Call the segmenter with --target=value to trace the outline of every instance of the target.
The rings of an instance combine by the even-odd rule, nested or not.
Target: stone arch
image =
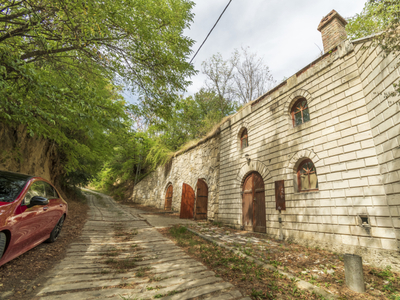
[[[239,170],[239,171],[236,177],[238,183],[241,188],[248,174],[252,172],[257,171],[262,177],[264,181],[264,185],[268,180],[270,180],[272,177],[269,170],[267,166],[261,162],[257,160],[251,160],[250,163],[244,163]]]
[[[197,182],[198,179],[202,179],[207,185],[208,187],[210,184],[209,185],[210,181],[210,180],[209,176],[202,173],[202,174],[192,179],[194,180],[189,184],[196,192]]]
[[[248,137],[249,145],[250,145],[251,138],[250,137],[251,128],[248,123],[244,121],[239,124],[236,133],[236,138],[237,148],[240,152],[242,150],[241,147],[240,139],[243,132],[246,128],[248,134],[249,138]]]
[[[293,175],[297,172],[297,168],[301,162],[305,159],[309,159],[313,162],[316,167],[318,167],[322,166],[322,161],[318,156],[313,150],[314,149],[305,149],[297,151],[294,155],[293,153],[292,157],[287,161],[285,168],[285,172],[288,176],[289,178],[287,179],[293,179]]]
[[[166,203],[166,197],[168,190],[168,189],[171,185],[173,190],[172,193],[173,193],[172,198],[173,200],[174,190],[174,186],[172,182],[173,181],[167,181],[167,183],[164,187],[163,194],[162,192],[161,198],[161,202],[160,206],[164,208],[165,208],[167,204]],[[172,208],[172,202],[171,204],[171,210]]]
[[[236,131],[236,137],[239,138],[240,138],[241,135],[244,129],[247,129],[248,133],[252,130],[251,129],[248,123],[244,121],[239,124],[238,123],[238,127]]]
[[[165,194],[165,193],[170,185],[174,186],[173,185],[173,184],[171,180],[167,180],[166,182],[167,182],[164,187],[164,196]]]
[[[290,112],[291,108],[296,101],[300,98],[304,98],[306,99],[309,107],[313,99],[311,93],[304,89],[298,89],[289,96],[287,101],[286,102],[284,110],[286,113],[290,114]]]

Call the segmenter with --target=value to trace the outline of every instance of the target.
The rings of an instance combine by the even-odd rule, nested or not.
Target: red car
[[[67,214],[67,203],[61,197],[53,185],[43,178],[9,172],[0,171],[0,266],[45,241],[54,242],[58,237]]]

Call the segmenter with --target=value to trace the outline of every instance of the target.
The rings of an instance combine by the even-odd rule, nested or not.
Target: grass
[[[134,256],[136,257],[132,257],[123,259],[120,259],[110,258],[103,262],[108,265],[113,269],[115,269],[117,273],[124,273],[133,268],[137,267],[136,262],[142,260],[141,256]],[[139,276],[137,277],[141,277],[143,276]]]
[[[184,291],[177,291],[173,290],[166,294],[157,294],[153,297],[157,299],[158,298],[162,298],[166,296],[171,296],[182,292]]]
[[[142,267],[138,269],[136,273],[136,277],[145,277],[145,276],[150,269],[150,267]]]
[[[254,299],[273,299],[277,298],[284,299],[319,299],[318,295],[314,295],[307,291],[299,291],[295,282],[285,277],[278,273],[264,268],[247,259],[214,244],[206,241],[188,231],[185,226],[176,226],[170,228],[167,233],[178,245],[182,247],[191,255],[200,260],[216,273],[216,275],[233,284],[242,291],[243,295],[249,295]]]
[[[136,230],[130,231],[132,232],[127,231],[123,231],[121,228],[120,230],[116,229],[115,232],[115,236],[120,237],[125,237],[134,236],[138,234],[138,231]]]

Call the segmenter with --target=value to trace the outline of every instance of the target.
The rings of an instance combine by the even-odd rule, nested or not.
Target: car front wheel
[[[0,232],[0,258],[2,257],[6,247],[7,238],[4,232]]]
[[[50,235],[50,238],[45,241],[51,243],[55,242],[61,231],[64,221],[64,214],[59,220],[58,222],[52,231]]]

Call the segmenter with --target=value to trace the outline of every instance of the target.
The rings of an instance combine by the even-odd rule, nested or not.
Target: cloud
[[[227,59],[235,49],[244,46],[249,46],[251,51],[264,58],[264,62],[269,66],[276,80],[281,80],[284,76],[289,77],[318,57],[320,52],[319,48],[323,50],[321,36],[317,29],[320,20],[333,9],[337,10],[344,18],[349,17],[361,11],[366,1],[362,0],[350,0],[323,1],[307,0],[297,1],[293,0],[279,1],[254,0],[250,1],[240,0],[234,0],[230,5],[207,41],[194,60],[194,65],[197,70],[201,70],[201,62],[219,52]],[[195,15],[194,22],[189,30],[184,33],[197,42],[193,47],[194,53],[198,48],[228,2],[228,0],[197,0],[193,11]],[[201,72],[190,80],[194,83],[188,89],[188,93],[192,94],[199,90],[205,79]]]

